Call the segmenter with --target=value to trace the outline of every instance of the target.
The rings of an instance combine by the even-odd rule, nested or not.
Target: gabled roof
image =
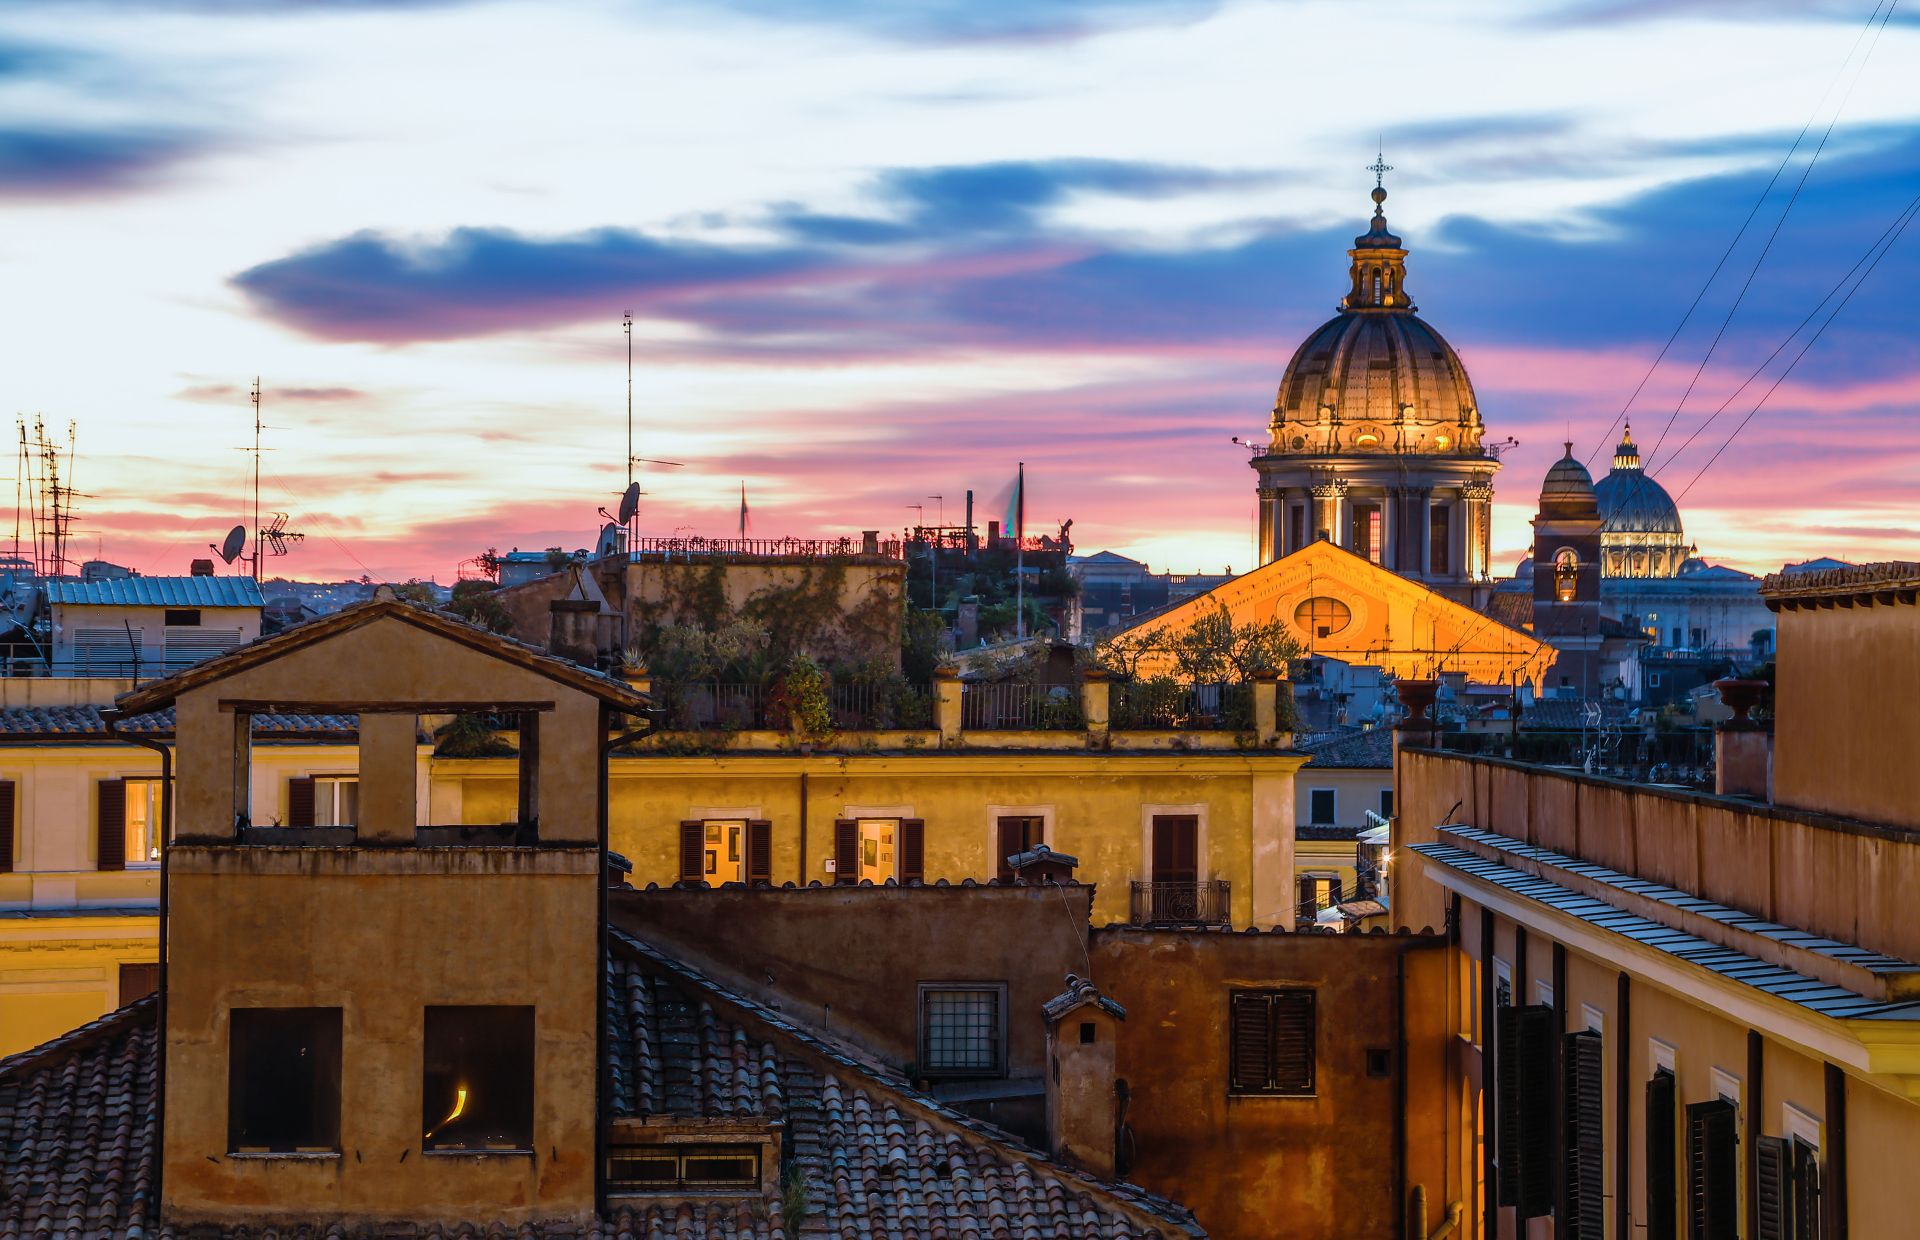
[[[1068,1014],[1088,1005],[1096,1006],[1117,1020],[1125,1020],[1126,1012],[1123,1006],[1100,992],[1091,980],[1069,973],[1066,978],[1066,990],[1042,1004],[1043,1014],[1049,1025],[1056,1024]]]
[[[617,679],[546,652],[541,648],[490,632],[447,613],[404,602],[383,589],[374,598],[294,626],[117,697],[116,707],[128,714],[141,714],[171,705],[178,695],[387,617],[412,625],[562,683],[630,712],[644,711],[650,700]]]
[[[203,608],[260,608],[265,604],[258,583],[250,577],[233,576],[137,577],[91,581],[54,580],[48,583],[49,604],[72,606],[80,605]]]
[[[1391,769],[1393,765],[1392,750],[1392,732],[1390,728],[1378,727],[1366,729],[1355,729],[1331,735],[1319,735],[1303,745],[1297,738],[1295,747],[1311,754],[1308,766],[1315,768],[1350,769]]]
[[[0,744],[29,740],[111,740],[101,706],[91,704],[72,706],[20,707],[0,708]],[[253,736],[263,739],[351,739],[357,735],[357,717],[351,714],[265,713],[252,716]],[[147,735],[170,735],[174,727],[173,710],[165,709],[117,721],[119,732]]]

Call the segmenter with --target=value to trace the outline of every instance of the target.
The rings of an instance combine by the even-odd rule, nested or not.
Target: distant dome
[[[1683,527],[1676,503],[1660,483],[1643,472],[1637,447],[1632,438],[1629,424],[1614,457],[1612,470],[1593,488],[1603,520],[1603,533],[1683,535]]]
[[[1547,473],[1541,489],[1539,506],[1542,517],[1569,518],[1591,517],[1598,514],[1595,486],[1587,469],[1572,456],[1572,445],[1569,441],[1565,446],[1565,454]]]

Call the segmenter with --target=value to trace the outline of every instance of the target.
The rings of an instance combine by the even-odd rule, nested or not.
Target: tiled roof
[[[0,708],[0,745],[8,738],[31,738],[65,737],[106,739],[109,734],[99,705],[27,707]],[[330,734],[351,740],[357,730],[357,716],[343,714],[255,714],[252,730],[257,736]],[[145,734],[171,734],[175,723],[172,708],[122,720],[120,730]]]
[[[1392,753],[1392,732],[1390,728],[1378,727],[1367,729],[1357,729],[1313,738],[1303,746],[1296,737],[1295,748],[1311,754],[1309,767],[1360,769],[1391,769],[1393,764]]]
[[[1600,723],[1615,725],[1624,721],[1632,708],[1624,703],[1611,700],[1590,701],[1564,698],[1541,698],[1523,708],[1521,726],[1527,729],[1577,730]],[[1597,718],[1588,709],[1595,703],[1601,708]]]
[[[1188,1211],[1133,1186],[1104,1182],[1048,1160],[1001,1131],[913,1091],[908,1083],[745,998],[732,994],[638,940],[614,934],[606,1036],[615,1116],[762,1117],[785,1124],[785,1148],[806,1187],[804,1218],[790,1232],[782,1200],[761,1198],[621,1203],[584,1233],[574,1227],[456,1222],[402,1229],[421,1240],[607,1240],[644,1237],[786,1240],[876,1236],[1032,1237],[1050,1240],[1169,1240],[1201,1234]],[[33,1050],[0,1061],[0,1240],[184,1240],[170,1225],[152,1226],[149,1216],[157,1158],[156,999],[149,997]],[[378,1240],[394,1231],[378,1225],[290,1218],[277,1224],[226,1228],[220,1240]]]
[[[258,583],[250,577],[230,576],[136,577],[86,582],[56,580],[48,584],[49,603],[56,605],[151,606],[194,608],[208,607],[261,608],[264,602]]]

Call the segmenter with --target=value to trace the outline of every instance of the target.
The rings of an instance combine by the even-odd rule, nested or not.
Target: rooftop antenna
[[[633,399],[632,354],[632,329],[633,321],[631,312],[622,315],[626,346],[626,427],[627,431],[626,444],[627,471],[626,479],[630,489],[634,483]]]
[[[262,444],[263,423],[261,413],[262,389],[260,379],[256,374],[250,394],[254,417],[253,421],[254,441],[250,451],[253,457],[252,522],[254,535],[253,552],[249,558],[250,572],[256,582],[260,579],[264,557],[271,555],[276,557],[288,554],[288,542],[303,540],[304,534],[286,530],[289,513],[273,512],[271,523],[262,526],[261,514],[262,453],[267,450]],[[226,558],[229,564],[238,556],[237,550],[235,556]],[[229,532],[227,543],[231,543],[233,531]],[[225,544],[221,552],[225,556]]]
[[[219,546],[209,544],[226,564],[230,565],[241,555],[246,543],[247,529],[244,524],[235,524]]]

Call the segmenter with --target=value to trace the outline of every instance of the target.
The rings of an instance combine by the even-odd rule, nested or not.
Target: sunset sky
[[[624,311],[634,314],[636,451],[685,468],[644,467],[643,532],[732,535],[743,480],[757,537],[839,535],[959,510],[970,486],[988,510],[1024,459],[1034,526],[1071,517],[1080,550],[1113,549],[1177,571],[1251,567],[1253,475],[1231,437],[1263,436],[1280,374],[1300,337],[1333,312],[1383,143],[1392,227],[1409,243],[1408,290],[1469,367],[1490,439],[1517,438],[1496,481],[1495,565],[1505,573],[1522,554],[1539,479],[1567,437],[1604,473],[1609,427],[1804,127],[1812,127],[1630,416],[1705,558],[1761,572],[1810,556],[1913,559],[1920,550],[1920,226],[1896,242],[1789,378],[1701,475],[1807,333],[1708,425],[1708,419],[1920,193],[1920,3],[1870,26],[1871,0],[1335,0],[548,0],[508,3],[415,0],[9,0],[0,13],[0,384],[7,411],[79,428],[77,554],[175,574],[246,512],[251,379],[261,375],[269,430],[265,499],[309,539],[268,571],[310,579],[438,577],[486,547],[586,546],[624,483]],[[1750,272],[1751,285],[1683,408],[1680,398]]]

